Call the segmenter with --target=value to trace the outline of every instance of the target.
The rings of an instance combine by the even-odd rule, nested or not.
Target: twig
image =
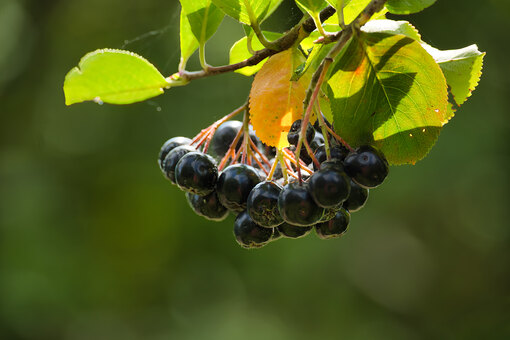
[[[217,67],[209,66],[205,69],[200,71],[191,72],[183,70],[166,78],[170,86],[186,85],[191,80],[224,73],[232,72],[247,66],[252,66],[256,65],[268,57],[293,46],[299,39],[303,39],[316,29],[314,20],[311,17],[302,21],[287,32],[285,35],[271,43],[273,49],[268,48],[258,51],[251,57],[239,63]],[[319,18],[323,21],[330,17],[336,12],[334,8],[329,6],[322,10]]]

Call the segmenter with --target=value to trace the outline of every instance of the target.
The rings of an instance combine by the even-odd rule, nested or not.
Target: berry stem
[[[283,148],[284,156],[285,156],[294,162],[297,158],[296,158],[294,153],[287,148]],[[303,161],[299,159],[299,161],[301,165],[301,167],[306,168],[307,166]]]
[[[258,148],[251,138],[249,138],[249,140],[251,147],[255,152],[255,153],[261,157],[262,161],[266,164],[268,168],[271,168],[271,164],[267,158]]]
[[[326,128],[331,135],[346,147],[351,151],[355,151],[354,150],[347,142],[334,132],[331,128],[326,125]]]
[[[207,128],[204,130],[208,130],[208,135],[206,143],[203,150],[204,153],[207,153],[207,151],[211,142],[212,138],[214,135],[219,126],[237,115],[248,108],[248,102],[246,102],[240,107],[236,109],[232,112],[217,121]]]
[[[223,169],[230,158],[232,158],[232,162],[234,163],[236,158],[236,154],[235,149],[239,140],[241,137],[243,133],[243,129],[240,129],[234,139],[225,155],[222,159],[218,167],[218,171],[224,170]]]
[[[276,157],[270,169],[269,174],[268,174],[266,179],[269,181],[271,181],[272,180],[278,164],[279,164],[279,159],[277,158]]]
[[[327,160],[331,160],[331,155],[329,141],[329,137],[328,132],[326,128],[326,124],[320,108],[319,100],[317,100],[316,105],[318,121],[321,128],[322,133],[324,137],[324,143],[327,159]]]
[[[294,157],[289,155],[288,153],[284,152],[283,154],[285,158],[291,162],[292,164],[297,165],[297,161]],[[310,175],[313,174],[313,171],[308,168],[309,167],[303,166],[302,169]]]
[[[296,150],[296,158],[299,159],[302,146],[304,140],[306,140],[306,134],[307,126],[309,122],[312,111],[313,106],[316,100],[326,74],[333,60],[334,59],[326,58],[321,65],[314,75],[314,76],[309,87],[314,89],[309,99],[308,103],[306,103],[307,99],[305,99],[306,106],[306,110],[302,121],[301,130],[299,137],[298,144]],[[299,162],[297,165],[297,169],[299,181],[300,185],[302,183],[301,172],[301,168]],[[317,74],[319,74],[318,78],[319,79],[315,80]]]
[[[249,141],[251,138],[249,134],[249,114],[245,110],[243,117],[243,124],[242,128],[243,132],[243,141],[241,150],[243,150],[241,162],[246,164],[247,156],[249,156],[250,145]]]
[[[307,140],[305,139],[303,142],[304,145],[311,158],[313,162],[317,168],[318,169],[320,169],[320,164],[316,158],[310,146],[309,145]]]
[[[278,161],[281,165],[283,178],[284,178],[284,185],[288,183],[288,172],[287,165],[285,162],[282,150],[281,149],[277,149],[277,155]]]

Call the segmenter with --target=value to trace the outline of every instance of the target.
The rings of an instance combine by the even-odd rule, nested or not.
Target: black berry
[[[365,204],[368,198],[369,194],[369,189],[362,187],[353,181],[351,179],[350,185],[351,189],[350,194],[346,201],[343,203],[343,207],[350,212],[354,212],[360,210]]]
[[[332,161],[334,159],[343,161],[347,155],[348,151],[345,147],[337,145],[333,146],[330,145],[330,153]],[[319,163],[322,163],[327,160],[327,156],[326,152],[325,147],[326,146],[322,145],[317,148],[315,152],[315,156]]]
[[[228,210],[220,203],[215,191],[206,196],[201,196],[194,194],[190,193],[186,193],[186,197],[188,202],[190,206],[194,211],[198,215],[204,217],[209,220],[217,221],[221,221],[225,219],[228,215]]]
[[[221,174],[218,180],[217,187],[218,196],[222,204],[230,210],[238,212],[245,210],[247,199],[251,191],[260,181],[259,172],[251,166],[243,164],[235,164],[227,167]]]
[[[210,193],[214,190],[218,177],[218,171],[214,160],[211,156],[198,152],[190,152],[182,157],[175,168],[175,179],[178,186],[183,190],[199,195],[204,196]]]
[[[239,121],[232,120],[226,122],[219,126],[214,135],[211,141],[210,147],[211,153],[215,156],[219,157],[223,157],[228,150],[241,128],[243,124]],[[242,139],[240,139],[237,147],[239,147],[241,143]]]
[[[301,129],[301,123],[302,123],[301,119],[294,121],[289,130],[287,137],[288,142],[292,145],[297,146]],[[311,125],[312,124],[308,124],[306,132],[306,139],[309,144],[313,139],[315,134],[315,131]]]
[[[282,189],[282,188],[279,184],[272,182],[266,181],[257,184],[251,191],[247,200],[247,210],[251,218],[259,225],[270,228],[277,226],[283,223],[283,220],[278,210],[278,197]]]
[[[332,162],[324,162],[320,170],[316,171],[310,178],[308,182],[310,192],[313,198],[318,205],[324,208],[331,208],[337,206],[348,198],[350,191],[350,180],[343,170],[340,164]]]
[[[236,218],[234,224],[234,234],[237,241],[243,248],[259,248],[263,246],[270,241],[273,234],[273,229],[269,228],[265,228],[258,225],[252,220],[247,211],[242,211]]]
[[[167,154],[162,163],[162,170],[166,178],[170,180],[171,182],[175,184],[175,169],[177,164],[183,156],[191,152],[197,151],[196,149],[189,145],[184,145],[176,147]]]
[[[302,226],[310,226],[318,222],[324,213],[324,209],[318,206],[313,199],[309,191],[306,182],[301,185],[295,181],[286,185],[280,193],[278,200],[278,205],[280,213],[285,222],[293,225]]]
[[[283,237],[290,238],[300,238],[305,236],[310,233],[310,232],[313,227],[311,226],[306,227],[298,226],[291,225],[287,223],[284,223],[276,228]]]
[[[357,183],[368,188],[372,188],[376,187],[382,183],[388,174],[389,170],[388,162],[382,152],[369,145],[365,145],[358,148],[355,152],[351,152],[344,160],[344,165],[346,173]]]
[[[192,141],[192,140],[186,137],[173,137],[165,142],[161,148],[159,153],[158,162],[159,165],[161,169],[163,169],[162,167],[163,161],[168,153],[174,149],[175,148],[182,145],[190,145]]]
[[[316,224],[315,227],[317,235],[322,239],[326,239],[338,237],[342,235],[347,229],[348,225],[350,221],[350,216],[349,212],[344,209],[340,209],[336,214],[333,219],[323,223]]]

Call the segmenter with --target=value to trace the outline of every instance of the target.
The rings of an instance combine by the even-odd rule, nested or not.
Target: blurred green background
[[[415,166],[393,167],[385,184],[373,192],[365,209],[353,214],[349,232],[340,240],[322,241],[313,235],[299,240],[281,240],[256,251],[241,250],[232,236],[233,217],[219,224],[206,221],[192,213],[182,193],[164,179],[155,163],[160,146],[168,138],[178,135],[191,136],[245,101],[251,80],[235,73],[199,80],[186,87],[173,89],[153,100],[129,106],[100,106],[90,102],[65,108],[62,89],[64,76],[86,52],[105,47],[130,49],[148,58],[167,76],[175,71],[178,63],[178,0],[0,0],[0,339],[125,339],[352,339],[510,339],[510,271],[509,176],[510,70],[509,63],[510,1],[438,0],[436,5],[410,18],[426,41],[441,49],[460,48],[476,42],[487,53],[481,85],[446,128],[429,156]],[[244,34],[241,28],[228,17],[207,47],[208,61],[214,65],[227,63],[229,46]],[[299,12],[287,1],[263,27],[282,31],[296,22]]]

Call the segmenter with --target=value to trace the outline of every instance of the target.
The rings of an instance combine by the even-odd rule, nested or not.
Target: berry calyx
[[[326,222],[316,224],[315,226],[316,232],[319,238],[323,239],[327,239],[339,237],[346,232],[350,221],[350,216],[349,212],[342,208],[336,214],[332,219]]]
[[[368,198],[369,194],[369,190],[359,185],[351,179],[350,184],[351,190],[349,196],[345,202],[343,203],[343,207],[350,212],[354,212],[360,210],[365,204]]]
[[[278,198],[282,188],[280,185],[274,182],[266,181],[257,184],[251,191],[247,200],[247,210],[251,218],[259,225],[270,228],[275,227],[283,223],[283,220],[278,210]]]
[[[210,194],[214,190],[218,177],[218,171],[214,160],[211,156],[198,152],[190,152],[182,157],[177,164],[175,171],[175,179],[177,184],[182,190],[203,196]]]
[[[242,211],[236,218],[234,224],[234,234],[237,241],[243,248],[259,248],[263,246],[269,242],[273,234],[273,229],[261,227],[254,222],[246,211]]]
[[[164,143],[160,150],[158,158],[158,163],[161,169],[163,170],[162,165],[163,165],[163,161],[169,152],[176,148],[176,147],[184,145],[190,145],[192,141],[192,140],[186,137],[184,137],[178,136],[180,137],[175,137],[171,138]]]
[[[309,191],[307,183],[302,183],[302,185],[296,182],[293,182],[286,185],[280,193],[278,200],[278,206],[280,214],[285,222],[298,226],[310,226],[318,222],[324,213],[324,209],[316,204]]]
[[[350,153],[344,160],[344,165],[346,173],[357,183],[368,188],[374,188],[381,184],[389,173],[389,165],[383,153],[373,147],[368,145],[360,146],[356,151]]]
[[[213,192],[205,196],[201,196],[187,192],[186,195],[187,200],[190,206],[197,215],[204,217],[209,220],[216,221],[221,221],[225,219],[228,215],[228,211],[219,201],[216,191]]]
[[[166,178],[168,179],[174,184],[176,183],[175,178],[175,170],[176,166],[182,157],[187,154],[191,152],[195,152],[196,150],[195,148],[189,145],[182,145],[175,148],[168,153],[164,159],[161,166],[163,172]]]
[[[316,171],[310,178],[308,182],[310,192],[315,202],[320,206],[324,208],[331,208],[339,205],[349,197],[350,191],[350,180],[344,172],[342,167],[339,163],[331,162],[324,162],[320,170]]]
[[[251,191],[260,181],[259,172],[254,167],[244,164],[235,164],[227,167],[221,174],[218,179],[217,188],[218,196],[222,204],[230,210],[238,212],[245,210],[247,199]]]

